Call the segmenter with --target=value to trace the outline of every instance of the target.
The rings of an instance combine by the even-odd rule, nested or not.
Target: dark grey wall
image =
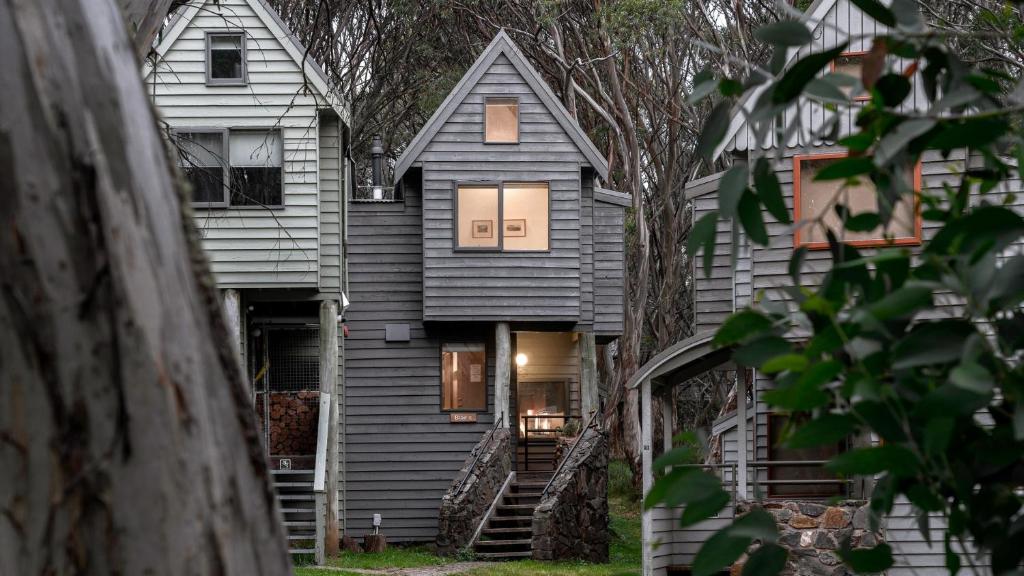
[[[418,157],[423,168],[424,204],[424,318],[428,320],[523,320],[579,322],[581,292],[580,165],[586,161],[572,140],[504,55],[499,56]],[[470,180],[549,181],[551,198],[550,251],[546,253],[459,252],[453,250],[453,182]],[[486,95],[517,96],[520,102],[520,143],[508,145],[483,144],[483,108]]]
[[[421,207],[419,190],[407,189],[404,203],[380,204],[350,203],[348,259],[351,304],[346,316],[351,336],[346,340],[345,419],[346,482],[346,533],[356,537],[371,531],[372,513],[382,513],[384,533],[393,541],[425,541],[435,539],[440,500],[470,450],[491,425],[493,400],[493,332],[479,326],[477,330],[488,334],[488,413],[481,413],[477,424],[452,424],[448,414],[440,412],[440,362],[439,339],[427,335],[422,322]],[[409,323],[412,341],[405,343],[385,342],[384,334],[387,323]],[[471,337],[471,329],[461,331],[462,336]]]
[[[593,273],[594,309],[594,332],[599,337],[616,337],[622,333],[624,308],[624,222],[625,210],[623,206],[598,201],[594,202],[593,226],[593,235],[594,269]]]

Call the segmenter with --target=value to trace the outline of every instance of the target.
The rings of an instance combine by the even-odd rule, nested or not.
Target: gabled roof
[[[607,180],[608,164],[578,124],[571,116],[536,70],[528,63],[527,59],[504,30],[500,30],[493,40],[477,59],[411,142],[398,160],[395,167],[395,182],[399,181],[438,131],[460,104],[499,55],[505,55],[588,160],[603,179]]]
[[[309,82],[346,124],[350,122],[347,105],[332,89],[327,75],[311,56],[307,56],[307,49],[291,31],[273,8],[264,0],[240,0],[247,3],[263,24],[280,43],[284,49],[304,72]],[[208,1],[191,0],[172,17],[167,31],[154,49],[157,55],[162,58]],[[143,77],[152,71],[152,64],[147,61],[143,70]],[[230,24],[229,19],[225,19],[226,24]]]
[[[741,129],[745,127],[747,122],[746,118],[753,110],[755,103],[768,86],[766,82],[746,94],[741,100],[737,109],[732,117],[725,136],[716,149],[712,159],[717,159]],[[839,0],[815,0],[802,15],[799,21],[805,23],[810,23],[816,28]],[[796,58],[799,52],[799,47],[793,47],[788,50],[784,69],[788,68]]]

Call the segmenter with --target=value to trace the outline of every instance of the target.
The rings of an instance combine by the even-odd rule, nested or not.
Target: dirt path
[[[408,568],[374,569],[341,568],[331,567],[317,567],[323,569],[347,573],[363,574],[369,576],[454,576],[468,571],[487,566],[491,564],[486,562],[461,562],[445,565]]]

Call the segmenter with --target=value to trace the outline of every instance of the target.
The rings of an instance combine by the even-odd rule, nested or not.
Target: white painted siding
[[[305,83],[301,69],[282,44],[290,39],[276,37],[244,0],[222,0],[218,3],[207,2],[146,77],[147,88],[162,116],[172,129],[249,127],[280,128],[283,139],[284,208],[276,209],[259,208],[195,209],[195,217],[214,273],[220,287],[319,287],[318,261],[321,242],[318,213],[322,206],[318,196],[318,111],[328,109],[311,84]],[[205,72],[205,31],[244,29],[246,36],[248,86],[207,86]],[[326,271],[330,291],[336,290],[339,264]],[[336,259],[341,250],[332,246],[330,255]],[[326,236],[328,245],[335,236]]]

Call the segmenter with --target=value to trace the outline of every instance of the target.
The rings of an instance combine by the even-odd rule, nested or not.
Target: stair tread
[[[278,494],[277,497],[283,500],[307,500],[311,501],[315,499],[313,494],[303,494]]]
[[[495,552],[480,552],[476,553],[476,557],[483,559],[500,559],[523,558],[532,558],[532,550],[528,551]]]
[[[532,545],[532,539],[514,539],[512,540],[483,540],[477,541],[476,546],[481,547],[510,546],[517,545]]]
[[[526,526],[528,527],[518,527],[496,528],[485,528],[480,532],[483,534],[490,534],[495,533],[499,534],[512,533],[532,533],[532,527]]]

